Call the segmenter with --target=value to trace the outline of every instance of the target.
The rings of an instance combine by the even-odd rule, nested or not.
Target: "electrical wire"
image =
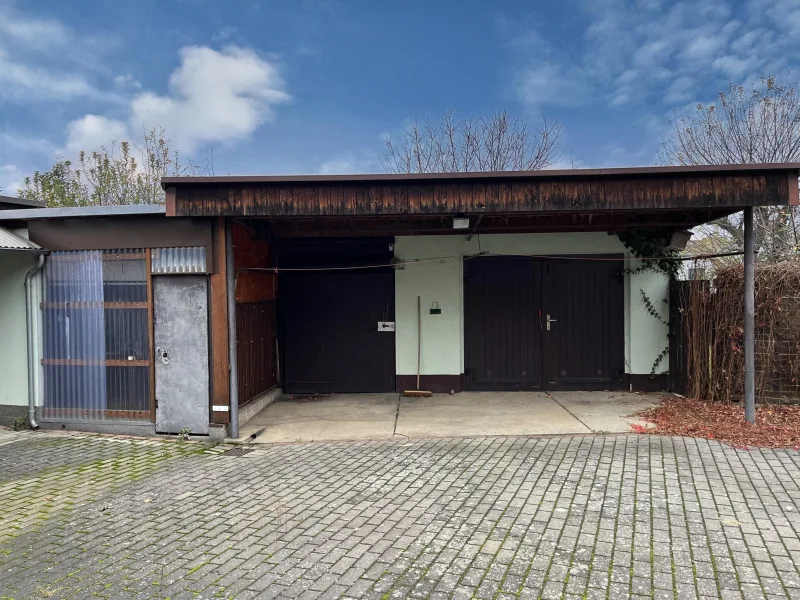
[[[235,267],[239,270],[246,271],[260,271],[277,273],[282,272],[326,271],[352,270],[385,268],[389,268],[407,265],[461,258],[461,255],[446,256],[424,259],[416,259],[385,264],[355,265],[323,267],[294,267],[290,268],[284,267]]]
[[[483,251],[478,253],[469,255],[454,255],[422,259],[413,259],[384,264],[357,265],[322,267],[236,267],[236,271],[247,272],[267,272],[271,273],[290,272],[336,271],[391,268],[402,267],[418,264],[455,259],[461,259],[468,260],[483,256],[496,256],[527,257],[551,260],[572,260],[606,262],[658,261],[665,260],[681,261],[711,259],[712,258],[743,255],[743,251],[728,252],[724,253],[669,257],[594,257],[582,255],[574,256],[560,255],[524,254],[494,253],[487,251]]]

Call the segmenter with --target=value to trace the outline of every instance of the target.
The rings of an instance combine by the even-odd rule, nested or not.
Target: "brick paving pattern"
[[[738,598],[800,598],[800,453],[790,450],[744,450],[705,440],[628,435],[458,439],[260,446],[241,456],[224,455],[224,446],[35,433],[0,448],[0,598],[377,598]]]

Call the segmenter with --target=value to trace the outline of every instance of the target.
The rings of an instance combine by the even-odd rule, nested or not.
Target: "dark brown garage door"
[[[395,388],[395,339],[393,331],[378,331],[379,322],[394,322],[394,273],[391,269],[325,270],[325,263],[338,265],[375,263],[386,264],[389,260],[383,250],[389,248],[389,242],[337,243],[310,246],[304,243],[290,248],[292,260],[283,262],[297,268],[310,268],[319,270],[284,272],[280,274],[279,293],[282,346],[283,388],[288,393],[392,392]]]
[[[512,390],[517,389],[534,390],[543,389],[542,374],[542,331],[537,311],[541,306],[542,262],[523,258],[488,257],[467,260],[464,264],[465,296],[466,364],[472,389]]]
[[[618,387],[624,370],[624,290],[622,261],[613,256],[594,256],[590,258],[544,259],[521,257],[484,257],[465,261],[465,360],[470,388],[479,390],[504,389],[547,390],[570,389],[612,389]]]

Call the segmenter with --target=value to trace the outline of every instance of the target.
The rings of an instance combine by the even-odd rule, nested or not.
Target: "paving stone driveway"
[[[36,433],[0,447],[0,597],[9,598],[302,598],[625,598],[800,598],[800,456],[797,451],[744,450],[702,440],[627,435],[611,436],[508,437],[260,446],[242,457],[223,454],[227,447]]]

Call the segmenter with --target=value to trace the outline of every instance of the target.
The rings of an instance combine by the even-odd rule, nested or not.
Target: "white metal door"
[[[176,433],[187,430],[193,434],[207,434],[209,421],[208,315],[207,276],[153,276],[155,324],[154,328],[155,358],[156,431],[166,433]]]

